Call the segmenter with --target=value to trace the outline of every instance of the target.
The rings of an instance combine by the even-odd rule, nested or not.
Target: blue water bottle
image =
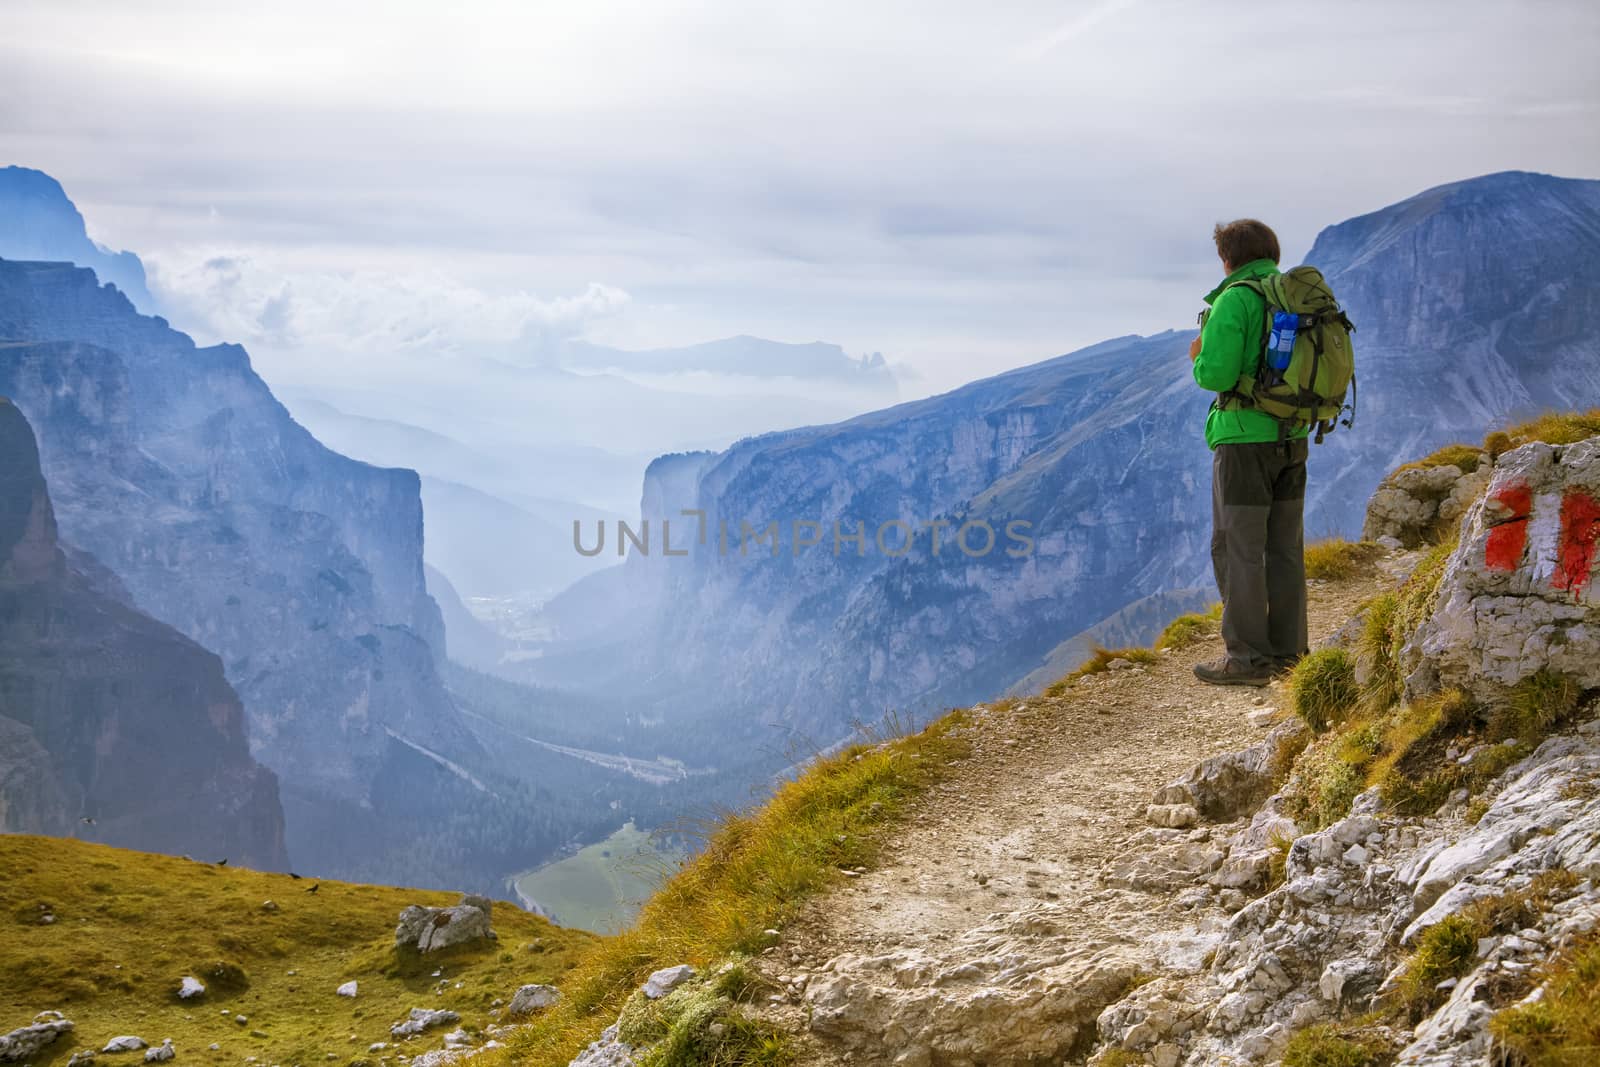
[[[1300,323],[1300,318],[1298,314],[1274,310],[1268,348],[1269,362],[1273,369],[1281,373],[1287,369],[1290,363],[1292,350]]]

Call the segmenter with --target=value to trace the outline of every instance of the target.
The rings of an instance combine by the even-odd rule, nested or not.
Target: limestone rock
[[[442,1009],[434,1010],[413,1007],[405,1019],[391,1026],[391,1036],[404,1038],[417,1036],[430,1029],[445,1025],[459,1023],[461,1017],[456,1012]]]
[[[1254,809],[1266,799],[1273,789],[1273,763],[1280,743],[1308,729],[1299,719],[1292,719],[1274,728],[1259,743],[1241,751],[1224,754],[1202,761],[1181,778],[1158,791],[1152,801],[1153,805],[1190,805],[1208,820],[1226,822]]]
[[[170,1061],[175,1058],[176,1053],[171,1038],[166,1038],[160,1045],[147,1050],[144,1057],[145,1063],[162,1063]]]
[[[618,1039],[618,1026],[612,1025],[602,1032],[600,1039],[590,1044],[586,1049],[570,1062],[569,1067],[635,1067],[634,1048]]]
[[[72,1031],[74,1024],[59,1013],[51,1011],[36,1016],[33,1023],[0,1036],[0,1061],[8,1062],[25,1060],[33,1056],[65,1033]]]
[[[1384,978],[1385,972],[1382,964],[1370,959],[1349,958],[1331,961],[1323,970],[1318,982],[1318,989],[1324,999],[1341,1012],[1358,1013],[1366,1009]]]
[[[1295,822],[1281,811],[1282,797],[1274,795],[1253,814],[1246,828],[1225,839],[1226,857],[1220,867],[1209,876],[1208,882],[1217,888],[1253,891],[1264,889],[1271,873],[1274,858],[1282,842],[1294,841],[1299,832]]]
[[[1488,479],[1489,466],[1486,455],[1472,474],[1454,465],[1414,468],[1397,472],[1383,482],[1370,498],[1362,532],[1362,539],[1372,541],[1389,538],[1411,547],[1423,544],[1438,530],[1456,522],[1481,492]]]
[[[401,911],[395,935],[396,947],[410,946],[424,953],[473,940],[494,937],[490,924],[492,904],[486,897],[465,893],[457,905],[445,908],[412,905]]]
[[[431,1050],[418,1055],[411,1060],[409,1067],[450,1067],[468,1058],[473,1054],[472,1050],[459,1047],[447,1047],[447,1048]]]
[[[1420,864],[1415,879],[1414,900],[1419,913],[1402,934],[1405,942],[1476,898],[1498,893],[1544,869],[1564,868],[1581,877],[1600,882],[1600,806],[1588,799],[1588,789],[1600,781],[1600,721],[1591,721],[1569,734],[1546,740],[1532,755],[1506,772],[1503,785],[1479,821]]]
[[[684,964],[654,971],[642,986],[645,996],[651,999],[659,999],[693,977],[696,973],[693,967]]]
[[[338,996],[353,998],[358,995],[358,982],[353,980],[339,985],[335,991]]]
[[[1408,690],[1424,691],[1438,685],[1462,687],[1489,700],[1543,668],[1565,675],[1587,689],[1600,687],[1600,584],[1594,580],[1600,553],[1595,551],[1595,530],[1600,521],[1600,436],[1566,446],[1531,443],[1502,456],[1484,496],[1462,521],[1460,545],[1450,557],[1440,580],[1436,610],[1408,644]]]
[[[1136,835],[1125,855],[1113,861],[1105,875],[1105,881],[1111,885],[1146,893],[1165,893],[1180,890],[1218,869],[1224,861],[1225,851],[1210,842],[1189,840],[1188,835],[1170,830],[1151,829]]]
[[[1002,1067],[1060,1060],[1086,1035],[1093,1035],[1099,1013],[1122,994],[1141,967],[1136,956],[1113,951],[1031,952],[1041,939],[1061,938],[1071,919],[1056,905],[1037,904],[1000,916],[962,936],[950,951],[935,957],[917,948],[902,948],[879,955],[845,954],[829,962],[809,983],[804,994],[814,1032],[855,1052],[881,1052],[885,1035],[894,1035],[897,1063],[913,1067],[980,1064]]]
[[[125,1035],[112,1038],[100,1051],[106,1053],[112,1053],[136,1051],[147,1047],[147,1042],[140,1037],[132,1035]]]
[[[510,1016],[520,1016],[549,1008],[560,1000],[560,992],[553,986],[538,984],[528,984],[519,988],[511,999],[507,1012]]]
[[[1186,828],[1194,825],[1200,820],[1199,812],[1191,804],[1152,804],[1147,806],[1145,814],[1148,821],[1156,826],[1171,828]]]
[[[180,999],[193,999],[204,995],[206,991],[205,985],[195,977],[185,975],[181,980],[180,987],[177,994]]]

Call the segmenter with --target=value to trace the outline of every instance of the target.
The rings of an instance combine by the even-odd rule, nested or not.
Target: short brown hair
[[[1236,269],[1256,259],[1269,259],[1276,263],[1280,260],[1280,247],[1278,239],[1272,229],[1256,219],[1240,219],[1230,222],[1217,224],[1214,230],[1214,239],[1217,251],[1223,262]]]

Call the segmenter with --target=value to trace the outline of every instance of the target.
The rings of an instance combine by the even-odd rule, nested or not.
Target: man
[[[1213,453],[1213,569],[1224,607],[1221,628],[1227,656],[1195,667],[1196,677],[1209,684],[1263,686],[1277,673],[1293,665],[1307,650],[1306,593],[1303,554],[1303,504],[1306,481],[1307,425],[1287,426],[1257,409],[1235,391],[1242,377],[1254,374],[1264,356],[1267,308],[1261,295],[1240,281],[1277,275],[1280,247],[1273,230],[1255,219],[1243,219],[1215,227],[1214,240],[1226,277],[1205,299],[1210,308],[1200,335],[1190,347],[1194,379],[1201,388],[1219,394],[1207,417],[1206,440]]]

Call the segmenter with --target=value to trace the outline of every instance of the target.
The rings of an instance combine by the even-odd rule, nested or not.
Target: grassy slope
[[[137,1034],[153,1044],[171,1036],[183,1061],[236,1064],[250,1055],[269,1065],[362,1059],[371,1043],[391,1040],[387,1029],[413,1006],[457,1010],[465,1026],[486,1026],[492,1000],[508,998],[520,984],[557,980],[595,940],[591,935],[561,929],[510,905],[496,907],[492,924],[500,939],[423,956],[392,947],[397,915],[408,904],[453,905],[454,894],[323,881],[317,894],[305,892],[315,881],[53,838],[3,834],[0,838],[0,921],[0,1033],[25,1024],[41,1009],[62,1010],[78,1027],[33,1060],[36,1067],[65,1061],[77,1048],[100,1048],[112,1035]],[[181,976],[205,972],[220,960],[242,968],[249,984],[233,991],[213,979],[205,997],[185,1003],[175,997]],[[338,997],[334,989],[352,978],[360,984],[357,999]],[[53,924],[40,924],[41,903],[57,918]],[[438,1031],[411,1051],[438,1045]],[[438,968],[449,986],[436,996]],[[243,1027],[231,1020],[235,1012],[249,1017]],[[270,898],[279,910],[262,909]]]
[[[563,1001],[531,1026],[507,1038],[509,1047],[473,1060],[477,1067],[565,1064],[615,1018],[639,984],[653,969],[687,962],[703,967],[737,954],[751,954],[772,943],[765,929],[781,926],[794,915],[805,898],[843,880],[841,872],[871,861],[884,831],[896,821],[909,800],[943,775],[948,762],[967,751],[958,734],[969,718],[956,709],[919,731],[878,745],[860,744],[814,762],[796,779],[781,786],[767,803],[725,819],[700,852],[659,889],[626,932],[599,942],[562,983]],[[728,1047],[743,1039],[733,1029],[722,1039],[705,1039],[719,1047],[691,1061],[730,1065],[781,1060],[781,1042],[754,1060]]]

